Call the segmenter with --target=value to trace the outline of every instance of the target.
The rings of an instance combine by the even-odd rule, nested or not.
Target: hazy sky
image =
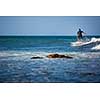
[[[2,17],[4,16],[0,17],[0,35],[76,35],[76,33],[78,30],[78,28],[80,28],[84,31],[89,35],[100,35],[100,19],[99,15],[98,17],[74,17],[74,16],[72,17],[68,16],[62,17],[64,16],[60,17],[62,16],[55,17],[54,15],[54,17],[50,16],[46,17],[47,16],[43,17],[34,17],[36,16],[32,17]]]

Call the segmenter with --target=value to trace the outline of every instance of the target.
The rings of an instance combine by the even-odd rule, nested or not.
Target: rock
[[[51,54],[46,56],[48,58],[67,58],[72,59],[73,57],[67,55],[55,54]],[[43,57],[35,56],[35,57],[30,58],[32,59],[43,59]]]
[[[72,59],[73,57],[66,55],[55,54],[51,54],[46,57],[48,58],[68,58]]]
[[[43,57],[41,57],[35,56],[37,57],[33,57],[30,59],[43,59]]]

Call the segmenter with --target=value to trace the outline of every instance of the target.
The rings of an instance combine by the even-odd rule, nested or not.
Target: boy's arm
[[[83,32],[81,33],[85,34],[87,33]]]

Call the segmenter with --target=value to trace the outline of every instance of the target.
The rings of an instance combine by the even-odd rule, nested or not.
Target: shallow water
[[[90,48],[96,44],[93,44],[88,46],[78,47],[72,47],[69,42],[76,41],[76,38],[74,37],[65,37],[61,36],[57,37],[58,36],[50,37],[45,36],[47,37],[0,37],[0,82],[36,82],[34,83],[41,82],[86,82],[100,82],[100,51],[94,51],[90,49]],[[67,54],[72,56],[74,58],[72,59],[52,59],[46,58],[47,55],[52,53],[58,53],[67,55]],[[42,59],[32,59],[30,58],[34,56],[39,56],[44,58]]]

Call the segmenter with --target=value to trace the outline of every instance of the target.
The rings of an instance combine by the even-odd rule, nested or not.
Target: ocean
[[[95,43],[88,45],[79,47],[75,47],[71,46],[71,42],[77,41],[75,36],[0,36],[0,83],[99,83],[100,81],[100,50],[92,50],[90,49],[96,45]],[[67,55],[70,55],[74,58],[72,59],[58,58],[54,59],[46,58],[47,54],[48,55],[54,53],[55,53]],[[30,59],[34,56],[44,57],[42,58],[44,59]],[[100,38],[100,36],[88,36],[89,39],[93,37]]]

